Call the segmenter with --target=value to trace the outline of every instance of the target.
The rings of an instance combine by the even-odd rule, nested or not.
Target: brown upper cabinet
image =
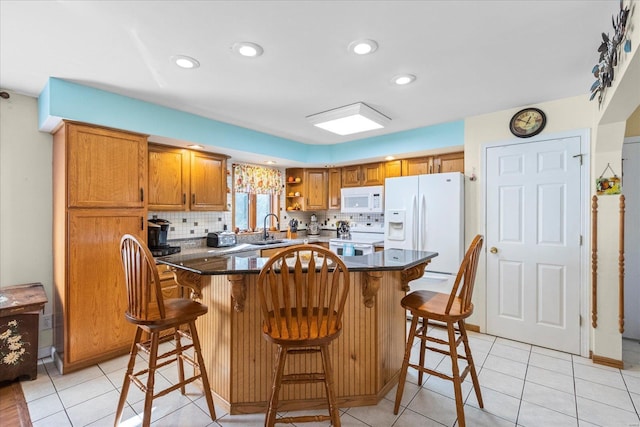
[[[168,211],[221,211],[226,210],[226,190],[227,186],[226,171],[226,156],[210,153],[199,152],[173,147],[149,144],[149,210]]]
[[[326,169],[312,169],[292,168],[286,170],[286,201],[287,210],[301,210],[305,211],[326,210],[328,205],[328,173]]]
[[[376,185],[384,185],[385,174],[385,167],[383,162],[373,163],[342,167],[342,178],[341,187],[347,187],[367,186]]]
[[[402,160],[402,166],[401,170],[402,176],[436,173],[455,172],[464,173],[464,152],[457,152],[451,153],[430,156],[411,158]]]
[[[341,169],[337,168],[330,168],[328,171],[328,189],[329,193],[328,200],[328,209],[341,209]]]
[[[400,160],[394,160],[390,161],[385,162],[385,178],[396,177],[402,176],[402,161]]]
[[[304,174],[304,189],[306,196],[306,202],[304,208],[305,211],[326,210],[328,205],[328,174],[326,169],[305,169]]]
[[[67,161],[67,207],[89,207],[96,208],[121,207],[140,208],[145,207],[145,195],[147,167],[147,138],[143,135],[69,122],[63,124],[65,134]]]
[[[408,176],[415,175],[428,174],[433,173],[433,156],[427,156],[423,157],[411,158],[402,160],[402,176]]]
[[[439,155],[434,158],[434,169],[436,173],[457,172],[464,173],[464,152],[457,152],[455,153],[451,153]]]

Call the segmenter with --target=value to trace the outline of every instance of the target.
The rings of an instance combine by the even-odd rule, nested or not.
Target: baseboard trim
[[[38,358],[39,359],[51,357],[52,353],[52,346],[48,346],[46,347],[42,347],[38,349],[37,359]]]
[[[624,363],[622,360],[618,360],[602,356],[599,356],[594,354],[593,356],[592,354],[592,359],[593,363],[607,366],[615,368],[622,369],[624,368]]]
[[[465,322],[466,329],[469,331],[480,333],[480,328],[478,325],[470,324]]]

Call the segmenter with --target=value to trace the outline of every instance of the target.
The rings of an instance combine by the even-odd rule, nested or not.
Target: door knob
[[[499,250],[495,247],[491,247],[490,250],[490,251],[492,254],[496,254],[498,251]]]

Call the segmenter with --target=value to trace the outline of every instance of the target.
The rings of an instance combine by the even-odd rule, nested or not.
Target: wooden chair
[[[194,320],[208,311],[208,307],[185,297],[163,300],[158,272],[153,257],[145,244],[132,235],[127,234],[122,237],[120,247],[127,290],[128,306],[125,315],[126,319],[137,326],[115,418],[115,426],[119,423],[126,400],[130,383],[136,384],[145,394],[145,399],[142,425],[148,427],[150,423],[153,399],[164,395],[179,388],[185,395],[185,385],[201,378],[207,404],[212,420],[216,418],[211,392]],[[155,374],[156,370],[173,362],[177,362],[179,382],[174,385],[156,393],[154,389]],[[158,348],[160,333],[168,329],[174,329],[175,349],[158,355]],[[138,371],[134,372],[136,358],[139,350],[149,354],[148,366]],[[194,367],[194,375],[185,379],[184,370],[184,360]],[[191,344],[183,345],[181,341],[182,336],[192,340]],[[185,351],[194,347],[194,358],[190,357]],[[143,340],[143,331],[148,333],[149,339]],[[147,375],[146,384],[138,377]],[[188,326],[188,331],[183,326]]]
[[[270,400],[264,426],[273,426],[276,421],[280,423],[309,422],[330,420],[334,426],[340,426],[339,410],[336,404],[333,383],[333,371],[327,346],[341,334],[343,312],[350,285],[347,267],[337,255],[325,248],[313,245],[296,245],[280,251],[270,258],[261,270],[258,280],[258,290],[263,318],[263,335],[265,339],[277,345],[276,366],[274,370]],[[313,382],[324,382],[328,405],[329,415],[287,417],[276,420],[276,413],[281,385],[286,384],[312,383]],[[300,372],[284,374],[287,355],[320,353],[324,372]]]
[[[398,412],[403,393],[408,367],[418,370],[418,385],[422,385],[423,373],[427,373],[453,382],[454,386],[458,426],[464,427],[465,423],[461,385],[467,374],[471,373],[473,385],[480,408],[483,408],[481,392],[465,328],[465,321],[473,312],[472,296],[479,255],[483,242],[483,236],[477,234],[468,249],[457,274],[452,291],[448,294],[426,291],[415,291],[405,296],[401,301],[401,305],[410,312],[413,316],[398,385],[394,409],[394,415]],[[434,351],[451,357],[452,376],[425,367],[425,355],[426,349]],[[445,323],[449,340],[443,340],[432,336],[428,336],[429,320]],[[410,363],[411,350],[415,338],[421,339],[420,348],[419,365]],[[467,366],[461,374],[457,359],[463,359],[467,361]],[[441,345],[447,345],[449,350],[428,346],[426,342],[434,342]],[[459,355],[457,349],[461,343],[464,347],[465,355]]]

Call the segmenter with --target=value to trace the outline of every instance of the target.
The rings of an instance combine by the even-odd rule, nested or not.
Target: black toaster
[[[216,232],[208,233],[207,238],[207,247],[227,247],[236,245],[237,242],[235,233],[227,231]]]

